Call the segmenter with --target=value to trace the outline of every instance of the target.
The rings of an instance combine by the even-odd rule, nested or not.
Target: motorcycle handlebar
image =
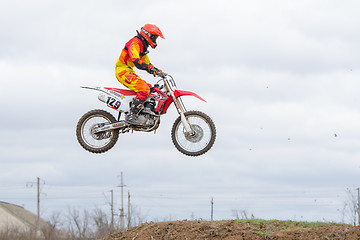
[[[158,72],[157,75],[162,78],[164,78],[169,74],[167,74],[164,72]]]
[[[162,78],[162,79],[157,82],[162,81],[166,82],[165,81],[165,80],[169,81],[173,87],[176,87],[176,84],[173,78],[168,74],[164,72],[157,72],[156,75]],[[164,87],[162,85],[161,88],[158,84],[158,83],[153,86],[155,87],[156,85],[156,88],[160,88],[160,89]]]

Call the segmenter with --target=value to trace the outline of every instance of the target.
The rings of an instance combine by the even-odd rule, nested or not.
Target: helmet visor
[[[150,38],[152,42],[156,43],[156,41],[158,37],[158,35],[151,35]]]

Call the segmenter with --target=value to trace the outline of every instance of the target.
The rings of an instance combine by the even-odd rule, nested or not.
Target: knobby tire
[[[108,112],[104,111],[105,110],[95,109],[97,110],[92,110],[86,113],[82,116],[78,122],[76,129],[76,131],[77,139],[80,145],[86,150],[93,153],[103,153],[111,149],[116,143],[118,139],[119,135],[119,130],[110,130],[111,136],[110,135],[110,140],[107,144],[102,147],[96,148],[98,147],[93,147],[86,142],[87,141],[83,139],[84,131],[84,130],[83,126],[92,118],[99,117],[111,123],[116,122],[116,120],[113,115]]]
[[[216,128],[214,123],[210,117],[204,113],[199,111],[189,111],[185,113],[185,117],[188,118],[198,118],[205,122],[208,126],[210,131],[210,139],[203,148],[196,151],[192,151],[185,149],[178,140],[179,136],[178,135],[178,129],[182,127],[181,117],[179,116],[175,121],[172,127],[171,134],[172,141],[176,148],[182,153],[189,156],[199,156],[205,153],[210,150],[214,143],[216,138]]]

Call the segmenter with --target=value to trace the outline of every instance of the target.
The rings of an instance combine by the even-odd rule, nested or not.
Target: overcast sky
[[[89,209],[99,207],[110,212],[108,203],[111,188],[115,193],[116,208],[120,208],[120,172],[124,174],[125,192],[130,191],[132,202],[147,220],[183,219],[198,218],[210,220],[210,198],[214,197],[214,219],[232,219],[234,210],[245,210],[258,218],[277,219],[341,221],[347,187],[354,191],[360,184],[360,61],[360,1],[310,0],[298,1],[278,0],[168,1],[92,1],[2,0],[0,4],[0,103],[1,115],[0,162],[0,200],[24,206],[36,213],[36,185],[30,183],[41,177],[41,213],[45,218],[55,211],[66,212],[69,207]],[[121,135],[115,147],[105,154],[94,155],[81,148],[76,139],[75,130],[78,119],[87,111],[99,108],[115,113],[97,100],[97,93],[79,88],[83,85],[121,87],[114,76],[114,65],[125,43],[146,23],[157,24],[167,39],[159,39],[157,49],[150,49],[149,57],[153,64],[176,78],[179,89],[193,91],[206,99],[207,104],[188,96],[183,98],[188,109],[203,111],[213,118],[217,128],[217,139],[212,149],[203,156],[193,158],[182,155],[172,144],[170,134],[171,127],[177,116],[172,105],[156,133],[137,133]],[[152,85],[157,80],[145,72],[136,71]]]

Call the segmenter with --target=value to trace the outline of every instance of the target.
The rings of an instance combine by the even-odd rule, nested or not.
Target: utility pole
[[[39,231],[40,227],[40,195],[41,192],[40,187],[40,179],[41,178],[37,177],[37,182],[36,180],[37,188],[37,214],[35,226],[36,227],[35,232],[35,237],[33,238],[37,239],[37,232]],[[28,187],[32,188],[35,183],[36,182],[28,182],[26,185],[26,187]],[[42,183],[45,184],[45,182]]]
[[[357,188],[358,194],[358,202],[357,206],[358,220],[358,226],[360,226],[360,188]]]
[[[130,196],[130,191],[128,191],[128,229],[130,229],[131,225],[131,211]]]
[[[111,206],[110,204],[111,208],[111,224],[110,228],[111,226],[111,231],[113,231],[114,227],[114,216],[113,201],[113,190],[110,190],[111,194]]]
[[[40,179],[41,178],[37,177],[37,231],[39,228],[40,212]]]
[[[38,232],[40,228],[39,223],[40,225],[40,179],[41,178],[37,177],[37,217],[36,224],[35,239],[37,239],[37,232]]]
[[[213,197],[211,197],[211,221],[213,221],[213,206],[214,202],[213,201]]]
[[[121,201],[120,218],[120,228],[122,231],[125,227],[124,226],[124,206],[123,197],[124,199],[123,190],[124,185],[123,182],[123,172],[121,172],[121,185],[119,186],[121,189]]]

